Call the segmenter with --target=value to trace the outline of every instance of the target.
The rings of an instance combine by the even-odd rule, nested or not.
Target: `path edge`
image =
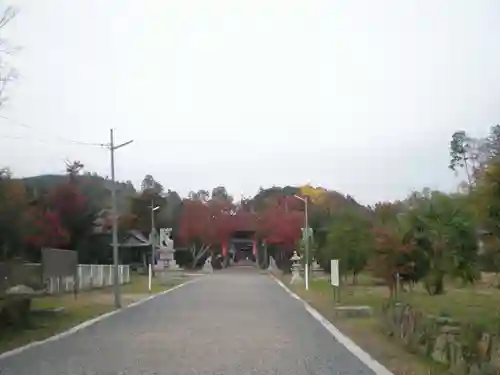
[[[153,299],[166,294],[182,287],[200,280],[203,277],[199,277],[185,282],[166,290],[152,295],[134,302],[121,308],[99,315],[98,316],[85,321],[62,332],[46,338],[42,340],[34,341],[25,345],[18,347],[2,353],[0,353],[0,360],[13,356],[32,348],[46,343],[58,340],[71,335],[108,318],[112,316],[120,313],[130,308],[140,305]]]
[[[308,313],[315,319],[339,342],[364,364],[373,371],[376,375],[394,375],[393,373],[366,352],[347,336],[345,335],[328,320],[299,296],[288,288],[284,283],[273,275],[269,274],[273,280],[287,292],[293,298],[301,302]]]

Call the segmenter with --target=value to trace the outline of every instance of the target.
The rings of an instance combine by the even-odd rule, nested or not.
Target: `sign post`
[[[339,260],[337,259],[332,259],[331,262],[331,284],[333,287],[334,298],[336,302],[340,303],[340,285],[339,264]]]
[[[151,295],[152,281],[152,266],[150,262],[148,269],[148,290]]]

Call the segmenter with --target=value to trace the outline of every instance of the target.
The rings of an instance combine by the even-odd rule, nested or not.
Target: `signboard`
[[[306,228],[301,228],[302,236],[302,240],[305,241],[307,240],[307,237],[312,238],[313,236],[313,229],[310,227],[309,226],[307,233],[305,229]]]
[[[42,248],[42,258],[43,278],[45,279],[53,277],[57,277],[74,276],[77,271],[78,257],[76,251],[47,248],[46,248]]]
[[[331,262],[331,285],[334,286],[338,287],[340,285],[339,268],[339,260],[337,259],[332,259]]]

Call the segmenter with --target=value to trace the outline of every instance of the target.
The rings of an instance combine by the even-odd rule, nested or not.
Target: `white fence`
[[[101,265],[79,264],[77,270],[78,278],[77,290],[87,290],[89,289],[104,287],[113,285],[113,265]],[[54,294],[74,291],[74,277],[70,276],[69,277],[53,278],[49,279],[45,290],[50,294]],[[118,265],[118,271],[119,283],[122,284],[130,282],[130,265]]]

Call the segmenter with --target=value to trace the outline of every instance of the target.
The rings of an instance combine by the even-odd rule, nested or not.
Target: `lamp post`
[[[305,235],[305,289],[308,290],[309,288],[309,233],[308,210],[308,201],[307,196],[304,198],[297,195],[294,195],[294,197],[304,202],[305,206],[305,229],[304,227]]]
[[[154,202],[152,198],[150,209],[151,207],[151,230],[150,239],[152,250],[151,255],[152,259],[151,260],[152,272],[154,276],[154,269],[156,253],[155,250],[154,237],[155,229],[154,216],[154,212],[158,210],[161,206],[154,206]]]

